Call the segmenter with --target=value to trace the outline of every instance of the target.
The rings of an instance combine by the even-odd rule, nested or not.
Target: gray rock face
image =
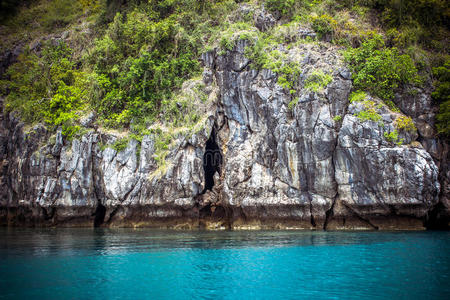
[[[204,110],[204,126],[192,135],[180,136],[171,145],[163,164],[156,159],[156,135],[145,136],[140,144],[132,139],[121,152],[100,145],[113,143],[119,137],[115,134],[100,132],[93,124],[95,116],[88,116],[84,121],[92,130],[69,144],[58,131],[54,139],[42,125],[28,130],[11,114],[2,120],[0,157],[2,161],[2,190],[0,202],[0,222],[4,224],[50,226],[60,225],[79,226],[146,226],[180,228],[294,228],[323,229],[422,228],[430,213],[439,202],[439,170],[430,153],[417,140],[417,132],[402,133],[403,145],[398,145],[387,140],[384,133],[393,129],[397,114],[378,104],[383,123],[364,121],[356,116],[363,108],[359,103],[349,104],[348,98],[352,88],[351,75],[332,46],[325,48],[315,44],[305,44],[285,51],[288,57],[301,63],[302,74],[295,84],[297,92],[294,96],[277,83],[277,75],[269,70],[253,70],[244,54],[245,41],[239,41],[236,47],[221,57],[214,50],[202,56],[205,85],[219,87],[213,103]],[[330,75],[331,82],[313,91],[305,85],[305,80],[317,69]],[[409,113],[409,108],[401,106],[402,111]]]
[[[9,66],[17,61],[18,56],[22,53],[23,49],[22,45],[17,45],[13,50],[7,51],[0,53],[0,78],[4,74]]]
[[[270,13],[263,9],[264,10],[259,10],[255,12],[255,18],[254,16],[255,26],[261,31],[266,31],[273,27],[275,25],[276,21],[274,17]]]

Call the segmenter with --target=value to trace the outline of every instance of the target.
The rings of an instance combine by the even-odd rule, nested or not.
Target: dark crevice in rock
[[[240,206],[237,207],[237,208],[239,212],[237,215],[241,217],[242,217],[243,220],[246,221],[249,219],[244,209]]]
[[[228,120],[227,116],[223,113],[217,113],[218,116],[220,114],[221,119],[222,117],[222,121],[220,125],[220,126],[217,131],[219,132],[226,126],[228,126]]]
[[[43,216],[45,221],[51,220],[55,216],[56,208],[51,206],[50,211],[49,213],[45,207],[41,207]]]
[[[450,189],[448,188],[450,179],[446,174],[450,174],[449,168],[450,154],[448,143],[449,139],[438,140],[438,143],[442,143],[444,147],[439,159],[432,158],[434,161],[438,161],[439,170],[438,179],[441,187],[439,195],[439,202],[432,207],[428,212],[425,218],[424,223],[424,227],[428,230],[450,230],[450,209],[443,203],[449,203],[448,198],[450,197],[449,192]]]
[[[231,229],[231,225],[232,213],[228,208],[221,205],[207,204],[199,210],[199,228],[204,230],[207,226],[207,222],[213,222],[220,223],[226,227],[227,229]]]
[[[109,225],[112,221],[114,217],[117,213],[119,209],[119,206],[116,206],[113,210],[109,215],[107,220],[106,220],[105,224]]]
[[[106,213],[106,207],[99,202],[94,213],[95,218],[94,219],[94,227],[100,227],[104,222],[105,217]]]
[[[225,208],[222,206],[215,206],[212,210],[212,215],[210,215],[214,218],[222,219],[226,217],[227,214]]]
[[[316,224],[313,213],[313,208],[311,196],[310,194],[308,197],[309,198],[309,202],[310,216],[310,222],[313,227],[316,227]]]
[[[247,62],[243,64],[244,65],[239,68],[232,68],[233,71],[239,73],[243,71],[250,65],[251,61],[249,59]],[[234,51],[235,53],[240,54],[238,51]]]
[[[225,209],[225,224],[227,228],[227,229],[231,230],[234,218],[234,212],[232,208],[228,206],[224,206],[223,208]]]
[[[201,220],[211,216],[212,215],[211,206],[209,203],[208,205],[207,205],[203,207],[199,210],[199,219]]]
[[[424,223],[425,228],[428,230],[450,230],[450,216],[443,203],[442,202],[438,202],[438,204],[433,207],[429,212],[426,217]]]
[[[130,195],[134,190],[139,183],[139,181],[136,181],[125,194],[123,197],[123,200],[127,200]]]
[[[314,216],[311,211],[310,217],[310,221],[312,226],[315,227],[316,227],[316,223],[314,217]]]
[[[219,147],[216,141],[216,131],[214,126],[213,128],[210,137],[207,141],[205,147],[205,151],[203,159],[203,163],[205,182],[204,188],[201,194],[205,194],[207,190],[211,191],[214,186],[214,176],[216,172],[220,175],[220,169],[222,162],[222,155]]]
[[[341,120],[338,124],[338,128],[336,132],[335,142],[331,157],[332,161],[331,164],[333,168],[333,179],[336,184],[336,194],[333,199],[333,201],[330,208],[326,211],[325,216],[325,220],[323,226],[323,230],[327,230],[327,227],[329,222],[332,218],[334,214],[334,208],[337,200],[339,196],[339,187],[337,183],[336,176],[336,151],[338,147],[339,141],[339,134],[342,127],[342,122]],[[347,115],[348,109],[348,103],[346,104],[344,117],[346,113]]]
[[[378,226],[374,225],[369,219],[363,217],[357,212],[348,205],[347,205],[344,203],[343,202],[344,207],[350,212],[358,219],[363,222],[367,224],[374,229],[377,230],[379,229]]]
[[[325,219],[323,227],[323,230],[327,230],[327,227],[329,222],[333,216],[334,214],[334,207],[336,203],[338,195],[337,194],[334,198],[331,206],[330,209],[327,210],[325,214]],[[345,223],[345,218],[344,221]]]

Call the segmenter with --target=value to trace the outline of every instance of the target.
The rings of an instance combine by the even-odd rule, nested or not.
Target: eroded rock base
[[[0,226],[43,227],[124,227],[193,230],[199,229],[214,230],[364,230],[425,230],[426,217],[417,217],[398,215],[388,216],[375,213],[371,214],[365,213],[361,215],[349,209],[347,214],[338,214],[325,218],[306,216],[309,207],[301,205],[279,206],[230,207],[207,205],[208,206],[185,208],[166,206],[133,206],[105,207],[104,219],[100,223],[98,217],[98,207],[80,207],[76,208],[54,207],[48,209],[41,207],[18,207],[0,208]]]

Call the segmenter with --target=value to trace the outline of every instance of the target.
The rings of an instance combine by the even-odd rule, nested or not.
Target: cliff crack
[[[94,227],[100,227],[104,222],[105,217],[106,213],[106,207],[99,202],[94,213],[95,218],[94,219]]]
[[[379,229],[378,226],[374,225],[370,220],[361,216],[358,212],[353,209],[348,205],[344,203],[343,202],[344,207],[350,211],[353,215],[361,221],[367,224],[373,228],[373,229],[377,230]]]
[[[330,209],[327,210],[325,214],[325,219],[323,227],[323,230],[327,230],[327,227],[329,222],[333,216],[334,214],[334,207],[336,203],[337,199],[339,195],[338,192],[333,199],[332,205],[331,205]]]
[[[203,158],[203,165],[205,181],[204,190],[203,188],[202,194],[205,194],[207,190],[211,191],[215,183],[214,180],[214,176],[217,172],[220,176],[220,169],[222,162],[222,155],[219,147],[216,141],[216,132],[215,125],[212,129],[210,137],[207,141],[205,147],[205,152]]]
[[[313,213],[313,208],[312,201],[310,193],[308,193],[309,206],[310,212],[310,221],[312,226],[315,227],[316,227],[316,224]]]

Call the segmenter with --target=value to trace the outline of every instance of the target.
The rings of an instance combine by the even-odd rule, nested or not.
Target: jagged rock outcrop
[[[84,125],[92,127],[89,132],[71,142],[65,141],[59,131],[55,136],[42,125],[26,128],[12,113],[4,116],[1,133],[2,189],[0,204],[0,223],[6,225],[69,226],[144,226],[181,228],[227,228],[388,229],[422,229],[436,205],[441,205],[438,163],[443,152],[426,145],[440,143],[426,130],[432,119],[429,115],[416,115],[413,107],[398,105],[403,112],[425,123],[418,126],[420,137],[416,132],[402,133],[403,146],[387,140],[384,133],[392,130],[397,114],[377,99],[370,98],[384,122],[364,121],[355,115],[364,108],[362,103],[349,103],[349,95],[352,89],[351,76],[333,46],[325,47],[315,43],[304,43],[290,49],[282,49],[290,59],[300,62],[302,72],[295,97],[277,83],[277,75],[269,70],[254,70],[244,54],[246,42],[240,39],[233,50],[221,56],[214,50],[201,57],[205,68],[203,80],[207,87],[218,86],[208,91],[211,102],[203,108],[204,126],[192,134],[179,136],[171,145],[163,163],[155,160],[155,135],[146,135],[141,143],[131,140],[123,151],[101,146],[114,143],[119,134],[103,132],[94,126],[95,116],[89,116]],[[315,91],[305,87],[305,80],[316,69],[332,75],[332,82]],[[418,91],[417,97],[428,97],[425,92]],[[426,114],[432,114],[429,102]],[[405,102],[398,96],[399,104]],[[419,141],[425,141],[425,149]]]

